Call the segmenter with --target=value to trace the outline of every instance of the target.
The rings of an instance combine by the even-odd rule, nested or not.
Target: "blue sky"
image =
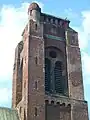
[[[29,0],[21,0],[23,1],[17,0],[1,0],[0,3],[0,58],[1,56],[0,63],[0,106],[4,106],[11,107],[11,97],[12,77],[12,73],[14,57],[14,50],[17,44],[21,39],[21,36],[20,36],[26,23],[27,23],[27,10],[29,3],[33,2]],[[90,110],[90,96],[89,96],[90,80],[90,37],[90,0],[68,0],[68,2],[66,1],[67,2],[60,0],[37,0],[37,1],[42,9],[42,11],[46,13],[53,14],[53,15],[65,18],[67,17],[71,22],[70,25],[71,26],[76,30],[79,32],[79,44],[81,49],[82,57],[83,79],[84,83],[85,96],[85,98],[88,102],[89,106],[89,112]]]

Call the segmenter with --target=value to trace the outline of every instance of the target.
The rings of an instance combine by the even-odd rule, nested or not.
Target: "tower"
[[[88,120],[88,110],[87,103],[84,99],[82,72],[81,62],[80,49],[78,43],[78,33],[69,26],[70,21],[64,19],[58,18],[54,16],[46,14],[41,12],[41,9],[37,3],[31,3],[28,9],[28,22],[22,34],[22,40],[18,45],[16,48],[15,53],[15,59],[13,73],[13,88],[12,107],[18,110],[19,115],[21,119],[22,120],[51,120],[49,119],[56,120]]]

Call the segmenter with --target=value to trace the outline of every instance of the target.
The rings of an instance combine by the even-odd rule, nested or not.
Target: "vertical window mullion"
[[[45,91],[50,92],[50,83],[51,79],[50,81],[50,75],[51,65],[51,61],[47,58],[45,58]]]
[[[62,73],[62,63],[59,61],[58,60],[55,64],[54,74],[55,86],[56,93],[63,93],[63,86],[64,88],[63,84]]]

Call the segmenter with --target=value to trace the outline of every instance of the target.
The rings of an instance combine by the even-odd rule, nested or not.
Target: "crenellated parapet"
[[[59,18],[54,16],[43,13],[41,13],[41,22],[42,22],[55,25],[56,26],[62,27],[66,28],[70,26],[69,25],[70,21],[66,19]]]

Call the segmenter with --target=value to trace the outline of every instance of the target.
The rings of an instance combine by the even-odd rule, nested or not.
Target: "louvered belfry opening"
[[[63,84],[63,80],[62,77],[63,79],[62,74],[62,62],[61,61],[57,61],[55,64],[54,73],[54,77],[55,85],[55,89],[56,93],[60,93],[63,94],[63,86],[64,88]]]
[[[48,93],[52,94],[56,95],[54,94],[61,95],[59,94],[63,95],[67,95],[68,94],[67,77],[65,66],[66,66],[66,60],[65,60],[63,52],[59,49],[55,47],[51,47],[53,46],[45,48],[45,93],[48,94]]]
[[[51,61],[47,58],[45,58],[45,90],[46,92],[50,92],[50,75],[51,65]]]

